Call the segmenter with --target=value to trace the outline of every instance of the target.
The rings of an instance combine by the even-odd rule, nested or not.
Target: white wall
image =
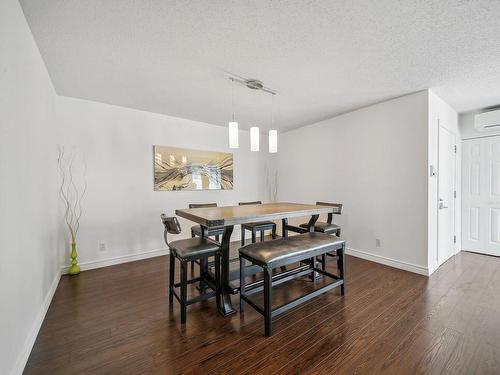
[[[279,173],[279,200],[314,202],[318,200],[344,203],[344,214],[336,220],[341,225],[351,253],[366,258],[424,274],[428,272],[427,255],[427,186],[428,94],[426,90],[355,111],[283,134],[280,139],[280,152],[274,157]],[[381,247],[376,247],[376,238],[381,239]]]
[[[240,131],[240,150],[227,149],[227,128],[83,100],[56,96],[19,4],[14,0],[5,0],[0,6],[0,126],[0,296],[0,374],[21,373],[58,281],[60,266],[68,263],[68,240],[62,228],[57,191],[58,185],[56,143],[86,155],[88,187],[78,244],[80,262],[84,269],[165,253],[159,213],[173,214],[176,208],[186,207],[190,202],[216,202],[223,206],[246,200],[269,200],[269,187],[264,176],[265,168],[279,169],[278,187],[280,200],[311,202],[320,200],[344,202],[345,212],[339,220],[351,252],[356,255],[422,273],[429,271],[427,247],[431,234],[428,224],[427,212],[434,186],[427,178],[428,164],[434,160],[428,111],[436,108],[437,113],[452,116],[450,109],[424,91],[356,111],[280,135],[279,153],[269,161],[264,140],[261,153],[250,153],[248,132]],[[153,144],[234,152],[235,172],[235,189],[230,191],[153,192],[152,149]],[[191,223],[182,220],[183,236],[188,236]],[[106,251],[98,251],[98,242],[106,243]],[[375,247],[375,238],[381,239],[382,247]],[[234,240],[240,236],[236,227]]]
[[[430,165],[438,167],[439,143],[439,126],[441,125],[456,135],[457,148],[456,163],[456,185],[457,196],[455,210],[455,230],[457,241],[455,248],[455,253],[461,250],[461,155],[460,132],[458,125],[458,115],[456,111],[429,89],[429,134],[428,179],[428,210],[429,214],[428,229],[428,259],[430,272],[433,272],[438,266],[438,176],[430,176]]]
[[[55,137],[54,90],[19,4],[16,0],[3,0],[0,5],[0,208],[0,374],[21,373],[60,276],[58,250],[61,244],[58,228],[57,178]]]
[[[177,208],[187,208],[189,203],[216,202],[220,205],[232,205],[242,201],[259,199],[264,201],[268,198],[262,179],[262,164],[267,152],[253,153],[249,151],[249,135],[247,131],[240,131],[240,148],[236,150],[228,149],[227,128],[110,105],[65,97],[58,97],[57,106],[59,128],[58,141],[68,149],[85,153],[88,165],[87,174],[88,186],[78,243],[79,259],[83,269],[163,253],[165,247],[160,216],[162,212],[172,215]],[[199,149],[234,152],[234,189],[223,191],[185,191],[153,192],[153,148],[154,144]],[[190,236],[189,227],[195,223],[181,220],[184,238]],[[98,251],[98,242],[106,243],[106,251]],[[235,228],[233,239],[239,238],[239,228]],[[62,261],[68,265],[67,255]]]
[[[0,374],[21,374],[60,277],[61,266],[68,264],[69,248],[67,234],[62,225],[61,206],[58,195],[57,144],[65,145],[67,151],[84,152],[88,165],[88,188],[78,247],[82,269],[163,254],[165,246],[159,216],[162,211],[172,215],[175,209],[185,207],[191,202],[216,202],[222,205],[235,204],[239,201],[260,199],[268,200],[268,192],[263,178],[268,152],[250,153],[248,132],[240,132],[240,150],[229,150],[227,146],[227,128],[87,101],[57,96],[18,2],[14,0],[7,0],[0,4],[0,103],[0,317]],[[152,148],[153,144],[234,152],[235,174],[234,178],[235,188],[229,191],[153,192]],[[182,220],[183,236],[188,236],[190,223]],[[108,249],[103,252],[98,251],[98,242],[104,242]],[[232,236],[239,239],[239,229]]]

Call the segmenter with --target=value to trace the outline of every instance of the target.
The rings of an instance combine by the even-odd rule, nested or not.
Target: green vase
[[[77,258],[76,243],[72,243],[71,260],[71,265],[68,272],[70,276],[71,275],[76,275],[80,273],[80,268],[78,264]]]

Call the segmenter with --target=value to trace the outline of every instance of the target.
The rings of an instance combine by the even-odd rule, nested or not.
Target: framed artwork
[[[153,148],[154,156],[154,191],[189,190],[225,190],[233,188],[233,153],[228,153],[189,149],[155,145]]]

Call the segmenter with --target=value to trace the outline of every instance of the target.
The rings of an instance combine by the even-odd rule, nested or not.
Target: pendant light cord
[[[271,99],[272,104],[271,113],[271,126],[273,130],[274,128],[274,95],[276,94],[271,94],[272,100]]]
[[[232,85],[231,89],[232,93],[231,92],[232,98],[232,120],[234,123],[235,119],[234,102],[234,79],[231,79]]]

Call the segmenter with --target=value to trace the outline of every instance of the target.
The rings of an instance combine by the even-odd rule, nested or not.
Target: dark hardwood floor
[[[446,263],[429,278],[348,256],[346,260],[346,296],[341,298],[339,290],[326,293],[274,320],[274,335],[268,339],[263,336],[263,318],[248,306],[243,315],[238,314],[225,318],[218,314],[213,300],[188,307],[188,325],[180,327],[178,303],[170,309],[167,299],[167,256],[84,272],[76,277],[63,276],[26,366],[25,374],[139,374],[148,373],[171,374],[273,374],[355,374],[375,373],[400,375],[417,373],[440,374],[500,374],[500,259],[471,253],[460,253]],[[312,283],[305,278],[282,286],[274,293],[277,303],[296,297],[306,288],[312,288]],[[233,296],[234,306],[238,305],[238,296]]]

